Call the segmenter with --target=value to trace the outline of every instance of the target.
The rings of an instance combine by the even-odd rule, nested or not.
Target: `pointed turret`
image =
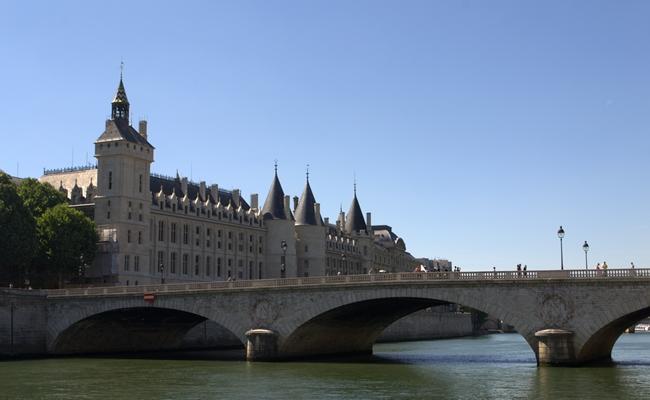
[[[309,179],[307,178],[305,187],[301,196],[297,207],[295,213],[296,225],[322,225],[322,221],[321,216],[316,214],[316,202],[311,188],[309,183]]]
[[[367,228],[366,223],[357,198],[356,191],[356,184],[355,182],[354,193],[354,197],[347,215],[345,223],[345,229],[348,233],[361,232],[367,232]]]
[[[277,165],[276,163],[274,179],[270,188],[261,212],[262,217],[265,219],[279,219],[284,220],[288,219],[287,213],[284,206],[284,193],[277,174]]]
[[[111,118],[114,120],[122,120],[129,121],[129,107],[130,105],[126,93],[123,82],[122,76],[120,76],[120,80],[116,94],[112,102],[112,111]]]

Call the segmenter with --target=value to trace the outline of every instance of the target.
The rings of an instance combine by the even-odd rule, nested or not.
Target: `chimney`
[[[182,177],[181,180],[181,190],[183,193],[183,195],[187,195],[188,183],[188,178],[186,177]]]
[[[139,131],[140,135],[146,139],[147,139],[147,121],[145,120],[140,120],[139,123]]]
[[[367,226],[369,229],[372,227],[371,216],[371,212],[367,212],[366,216],[366,220]]]
[[[215,202],[218,202],[219,198],[219,189],[218,184],[212,184],[210,187],[210,192]]]
[[[232,200],[235,207],[239,207],[240,203],[240,189],[233,189],[232,192]]]
[[[299,197],[298,196],[294,196],[293,199],[293,207],[294,213],[296,209],[297,209],[299,201]]]
[[[258,195],[257,193],[253,193],[250,197],[251,208],[254,210],[257,210],[258,208]]]
[[[284,201],[284,205],[285,211],[288,215],[290,211],[290,203],[291,199],[290,196],[286,195],[285,194]],[[286,216],[289,217],[289,215]]]
[[[205,181],[201,181],[199,187],[199,193],[202,200],[205,201],[206,197],[206,183]]]
[[[314,210],[317,218],[321,217],[320,216],[320,203],[315,203],[314,206]]]
[[[329,226],[329,217],[325,217],[324,220],[324,224],[327,226]]]

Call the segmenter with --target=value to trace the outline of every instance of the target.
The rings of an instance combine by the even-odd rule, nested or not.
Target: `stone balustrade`
[[[574,270],[507,271],[433,272],[386,273],[374,274],[325,276],[275,279],[245,280],[166,284],[158,285],[124,286],[98,287],[45,290],[48,297],[82,296],[97,296],[154,293],[227,290],[252,288],[257,289],[267,288],[317,286],[323,285],[370,284],[378,282],[431,282],[439,281],[443,282],[458,281],[468,282],[473,281],[481,282],[492,281],[535,281],[557,279],[565,281],[570,280],[604,280],[627,279],[650,280],[650,269],[624,269],[590,270]]]

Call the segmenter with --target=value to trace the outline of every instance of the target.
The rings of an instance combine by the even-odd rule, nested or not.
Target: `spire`
[[[121,64],[120,79],[117,90],[116,94],[112,102],[112,112],[111,116],[113,120],[122,120],[129,121],[129,103],[124,86],[123,81],[123,61]]]
[[[366,223],[357,198],[356,191],[356,181],[355,179],[354,190],[354,196],[350,208],[346,217],[345,225],[345,229],[348,233],[361,232],[367,232],[367,228]]]
[[[316,202],[311,188],[309,182],[309,172],[307,172],[307,178],[305,186],[297,207],[295,213],[296,225],[322,225],[321,215],[317,215],[315,208]]]
[[[263,207],[261,213],[264,219],[281,219],[285,220],[288,219],[287,213],[284,206],[284,193],[277,174],[277,159],[275,162],[275,172],[273,181],[268,193]]]

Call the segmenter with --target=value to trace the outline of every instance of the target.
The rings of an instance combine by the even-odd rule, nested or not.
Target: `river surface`
[[[474,338],[382,344],[375,345],[375,355],[363,359],[309,362],[259,363],[215,360],[213,353],[167,354],[154,357],[67,358],[0,362],[0,399],[248,399],[543,399],[650,399],[650,334],[624,334],[617,343],[613,355],[616,364],[609,366],[570,368],[537,368],[532,351],[518,334],[497,334]]]

